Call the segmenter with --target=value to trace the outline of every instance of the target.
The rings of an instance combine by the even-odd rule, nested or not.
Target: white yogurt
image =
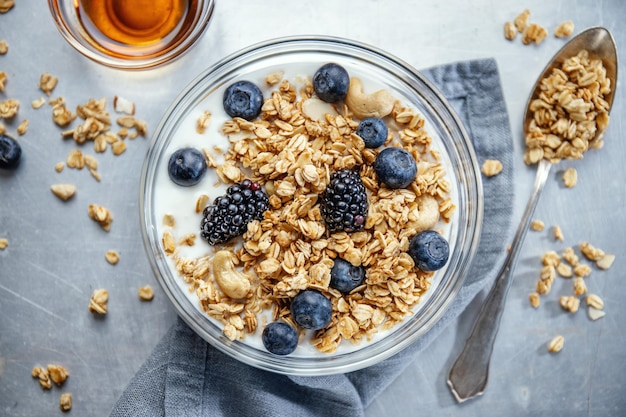
[[[212,253],[212,249],[199,235],[202,213],[195,212],[196,202],[201,195],[205,194],[210,197],[210,204],[217,197],[225,193],[227,185],[220,184],[214,169],[209,168],[200,183],[191,187],[178,186],[170,180],[167,168],[167,161],[172,153],[179,148],[188,147],[212,149],[216,146],[225,151],[229,145],[228,139],[221,131],[222,124],[231,118],[223,111],[222,98],[225,85],[204,98],[200,104],[190,111],[174,133],[171,142],[161,155],[154,183],[154,211],[156,222],[157,235],[161,236],[168,227],[164,226],[162,220],[167,213],[174,216],[176,224],[173,230],[176,239],[193,232],[197,235],[195,246],[179,246],[179,255],[183,258],[197,258]],[[254,82],[263,92],[266,99],[276,87],[268,87],[265,81],[266,75],[279,71],[285,72],[283,78],[295,85],[297,92],[307,78],[311,77],[322,64],[314,65],[304,63],[257,70],[237,79],[243,79]],[[431,148],[439,151],[442,156],[442,163],[449,174],[453,169],[444,147],[427,119],[425,128],[433,140]],[[388,87],[368,79],[360,72],[358,66],[352,67],[344,65],[351,76],[358,76],[363,82],[365,91],[375,91]],[[453,226],[457,224],[456,213],[450,223],[440,222],[436,228],[442,231],[450,243],[450,252],[453,253],[456,234]],[[312,357],[329,355],[320,352],[305,340],[301,340],[300,344],[292,356]],[[262,330],[260,325],[255,334],[247,334],[242,342],[256,348],[264,350],[260,337]],[[205,110],[212,114],[210,124],[202,135],[196,132],[196,122]],[[198,309],[202,311],[196,295],[181,278],[177,281],[182,291]],[[336,353],[345,353],[362,348],[372,342],[363,340],[358,346],[343,340]],[[452,201],[458,201],[458,192],[455,181],[450,178]],[[399,96],[397,90],[391,93],[406,106],[415,108],[405,97]],[[398,325],[386,332],[379,332],[372,338],[373,342],[402,326]],[[167,261],[173,276],[178,276],[172,259],[168,257]],[[212,152],[218,164],[222,163],[216,152]],[[421,303],[415,306],[414,312],[425,303]],[[221,327],[221,324],[205,315],[217,325]],[[433,281],[433,287],[438,284],[436,277]],[[428,291],[423,299],[427,298],[432,291]]]

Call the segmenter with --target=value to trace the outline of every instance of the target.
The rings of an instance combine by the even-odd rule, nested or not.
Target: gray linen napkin
[[[245,365],[216,350],[198,336],[180,319],[164,337],[127,387],[112,411],[111,417],[146,416],[340,416],[363,416],[365,407],[392,382],[447,325],[455,319],[484,286],[492,282],[506,254],[505,246],[509,243],[513,196],[513,155],[511,134],[496,63],[492,58],[451,64],[422,71],[440,90],[456,109],[473,142],[480,164],[486,159],[499,159],[505,168],[500,175],[483,180],[485,201],[484,222],[480,246],[468,277],[451,307],[432,329],[416,342],[398,354],[374,366],[347,374],[316,377],[295,377],[271,373]]]

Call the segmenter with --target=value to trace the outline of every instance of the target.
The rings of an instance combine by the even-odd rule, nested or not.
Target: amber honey
[[[83,24],[91,36],[99,43],[109,45],[110,41],[129,47],[141,47],[165,45],[181,31],[186,22],[185,17],[190,6],[196,0],[74,0]]]

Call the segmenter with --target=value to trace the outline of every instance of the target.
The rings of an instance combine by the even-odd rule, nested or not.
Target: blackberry
[[[365,187],[357,171],[346,169],[337,172],[332,175],[330,182],[320,197],[320,205],[322,217],[324,218],[327,228],[331,233],[340,231],[351,232],[357,231],[363,228],[367,216],[368,206],[367,196]]]
[[[235,237],[243,235],[247,230],[248,223],[254,220],[262,220],[264,212],[269,208],[269,200],[268,196],[258,183],[246,179],[239,184],[229,186],[225,195],[216,198],[212,204],[204,209],[200,229],[200,236],[211,245],[216,245],[225,243]]]

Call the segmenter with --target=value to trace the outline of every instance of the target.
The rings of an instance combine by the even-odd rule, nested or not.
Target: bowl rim
[[[146,70],[156,68],[171,63],[184,55],[196,44],[206,31],[213,17],[215,6],[215,0],[198,0],[199,13],[194,16],[194,23],[182,38],[161,51],[151,54],[146,57],[133,57],[128,54],[127,58],[111,56],[100,51],[95,41],[91,42],[79,33],[83,33],[87,38],[91,37],[78,21],[76,14],[66,15],[66,9],[71,7],[74,11],[74,6],[68,6],[67,3],[74,3],[78,0],[69,1],[59,0],[48,0],[48,7],[59,32],[66,41],[77,51],[92,61],[103,65],[107,67],[124,70]]]
[[[380,49],[361,42],[333,36],[309,35],[298,35],[271,39],[256,43],[226,56],[204,70],[188,84],[169,106],[154,133],[142,167],[139,200],[142,233],[144,245],[154,274],[179,315],[196,333],[214,347],[232,357],[251,366],[282,374],[307,376],[336,374],[358,370],[382,361],[404,349],[433,327],[448,309],[464,282],[477,249],[482,230],[483,214],[483,198],[482,181],[476,155],[470,138],[454,109],[440,91],[418,71],[405,62]],[[461,276],[452,282],[453,286],[448,282],[447,295],[436,310],[428,316],[423,326],[417,329],[407,329],[408,325],[402,324],[401,328],[392,333],[397,340],[391,345],[387,342],[381,345],[388,337],[355,351],[327,357],[303,358],[278,357],[267,352],[253,353],[259,350],[241,343],[230,341],[222,336],[212,335],[200,326],[196,319],[204,314],[194,305],[191,312],[182,304],[190,301],[178,299],[163,277],[159,262],[164,262],[164,253],[154,250],[154,244],[158,248],[159,236],[153,236],[157,227],[150,223],[148,210],[153,191],[147,187],[147,180],[154,169],[153,157],[157,150],[159,140],[177,114],[187,112],[188,108],[181,110],[179,106],[200,90],[204,83],[222,68],[231,65],[235,67],[243,60],[261,57],[265,53],[297,45],[337,48],[344,52],[355,51],[367,58],[381,59],[401,69],[409,76],[428,87],[440,106],[450,120],[461,142],[455,146],[462,145],[463,156],[457,162],[463,166],[459,168],[473,177],[474,183],[459,188],[459,197],[462,189],[473,194],[467,201],[467,210],[471,211],[468,230],[462,232],[469,239],[462,258],[457,259],[457,267]],[[354,357],[377,345],[373,354],[366,357]],[[405,319],[411,320],[414,316]]]

